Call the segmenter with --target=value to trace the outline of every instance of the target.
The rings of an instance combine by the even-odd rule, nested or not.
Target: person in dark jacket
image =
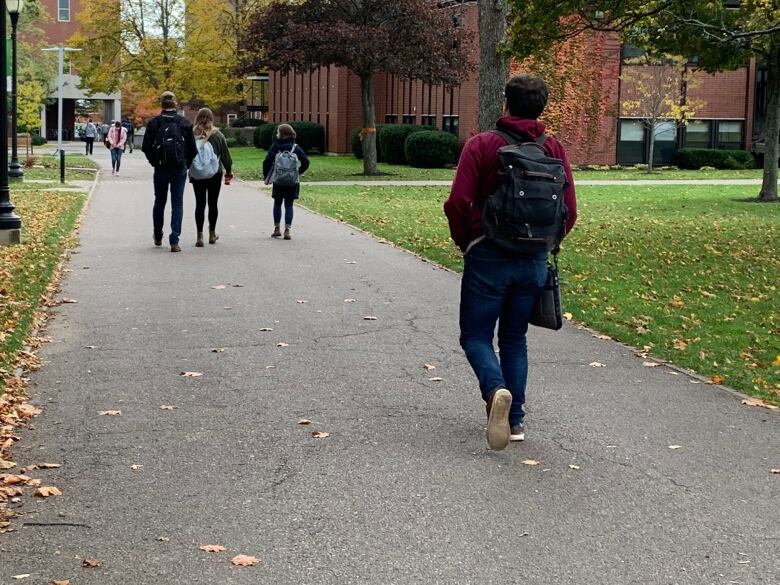
[[[461,290],[460,319],[460,343],[477,377],[488,415],[487,438],[491,449],[504,449],[510,441],[522,441],[525,435],[524,408],[528,366],[526,336],[531,310],[546,280],[546,252],[535,255],[516,255],[499,248],[483,234],[481,217],[487,196],[496,190],[500,163],[497,150],[507,143],[501,136],[491,132],[483,132],[469,139],[462,151],[450,194],[444,205],[452,239],[464,253],[464,268]],[[545,126],[537,120],[547,104],[548,90],[543,80],[530,74],[512,77],[506,86],[504,116],[497,121],[497,128],[533,141],[544,133]],[[567,215],[566,234],[571,230],[576,220],[576,199],[571,168],[562,145],[553,137],[548,137],[542,147],[548,155],[563,161],[567,182],[564,192]],[[497,321],[500,360],[493,349],[493,338]]]
[[[299,173],[303,175],[310,165],[310,161],[306,153],[299,145],[295,144],[296,132],[289,124],[281,124],[277,129],[277,136],[269,150],[263,162],[263,172],[266,182],[270,180],[276,156],[280,151],[291,151],[297,156],[300,162]],[[289,186],[273,184],[272,189],[272,196],[274,200],[273,216],[274,224],[274,229],[271,237],[277,238],[282,236],[280,229],[281,219],[281,208],[283,202],[285,209],[285,228],[283,236],[285,241],[291,239],[290,231],[292,226],[294,200],[299,198],[300,184]]]
[[[169,187],[171,196],[171,232],[169,238],[171,252],[181,252],[179,242],[183,213],[183,196],[187,175],[187,171],[197,153],[197,148],[191,124],[186,118],[177,114],[176,108],[177,104],[175,95],[167,90],[161,96],[162,113],[151,120],[147,126],[142,145],[142,149],[148,161],[154,168],[154,188],[155,200],[153,210],[153,237],[155,246],[162,246],[164,216]],[[157,147],[157,135],[167,124],[177,124],[183,141],[181,156],[184,160],[178,162],[164,161]]]
[[[127,138],[124,150],[126,151],[129,145],[130,152],[132,155],[134,148],[133,140],[134,138],[134,130],[135,130],[133,122],[129,118],[125,118],[121,123],[122,127],[126,130],[127,134]]]
[[[190,177],[196,200],[195,217],[197,233],[196,247],[204,247],[203,229],[206,206],[208,202],[209,244],[215,244],[219,237],[215,232],[218,215],[218,201],[224,171],[225,184],[229,185],[232,179],[232,160],[225,137],[214,124],[214,114],[209,108],[201,108],[196,115],[193,126],[193,132],[197,140],[208,141],[219,160],[219,168],[216,174],[209,178],[201,179],[194,179]]]

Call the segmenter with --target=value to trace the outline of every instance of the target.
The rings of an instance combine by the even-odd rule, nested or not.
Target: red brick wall
[[[44,34],[48,41],[55,45],[62,45],[66,44],[68,40],[79,28],[77,19],[77,15],[81,10],[81,4],[82,0],[70,0],[70,20],[66,22],[64,21],[58,21],[58,0],[41,0],[41,4],[45,9],[50,19],[42,23]]]

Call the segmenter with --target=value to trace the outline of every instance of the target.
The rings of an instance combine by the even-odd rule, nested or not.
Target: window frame
[[[71,22],[71,11],[72,7],[71,4],[71,0],[57,0],[57,22]],[[65,18],[62,17],[64,10],[68,16]],[[67,5],[64,9],[62,5],[64,3]]]

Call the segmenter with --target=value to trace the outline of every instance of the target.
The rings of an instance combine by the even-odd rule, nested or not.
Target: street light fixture
[[[20,217],[13,212],[15,206],[11,203],[8,182],[8,108],[6,99],[7,89],[6,42],[0,42],[0,182],[0,245],[20,243],[22,222]],[[0,31],[6,31],[6,9],[0,9]]]
[[[18,160],[17,127],[18,120],[17,99],[17,24],[23,5],[23,0],[6,0],[6,6],[11,19],[12,31],[11,37],[12,41],[12,113],[11,117],[12,123],[12,159],[9,168],[9,176],[18,178],[23,176],[23,172],[20,164]]]

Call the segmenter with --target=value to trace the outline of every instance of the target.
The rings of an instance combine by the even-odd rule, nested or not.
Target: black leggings
[[[215,231],[218,215],[218,210],[217,203],[221,187],[222,173],[219,172],[209,179],[196,180],[192,180],[196,200],[195,217],[197,232],[203,232],[204,218],[205,207],[208,201],[208,214],[209,230]]]

